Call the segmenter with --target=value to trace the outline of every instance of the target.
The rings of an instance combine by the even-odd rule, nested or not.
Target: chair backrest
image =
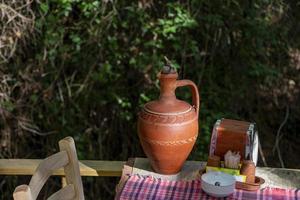
[[[14,200],[36,200],[38,195],[46,181],[51,175],[53,170],[58,169],[63,167],[64,169],[67,185],[63,188],[50,196],[47,200],[57,200],[61,199],[68,200],[84,200],[84,196],[82,182],[80,174],[79,165],[74,141],[72,137],[67,137],[59,141],[60,152],[48,157],[39,164],[32,177],[30,181],[29,185],[21,185],[16,188],[13,194]]]

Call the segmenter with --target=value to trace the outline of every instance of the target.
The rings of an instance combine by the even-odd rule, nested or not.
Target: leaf
[[[2,107],[9,111],[10,112],[12,112],[13,111],[15,106],[14,105],[11,101],[7,100],[9,101],[5,101],[0,103],[1,107]]]
[[[41,9],[44,14],[45,14],[49,11],[49,7],[48,4],[44,3],[41,3],[40,6]]]

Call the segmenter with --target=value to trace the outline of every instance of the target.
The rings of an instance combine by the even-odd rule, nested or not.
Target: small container
[[[242,163],[241,169],[240,172],[241,174],[246,176],[246,182],[249,183],[255,183],[255,173],[256,169],[255,164],[253,161],[249,160],[244,160]]]
[[[255,123],[253,123],[228,119],[220,119],[216,121],[213,129],[211,137],[209,156],[215,155],[220,156],[222,161],[226,152],[230,150],[234,152],[238,152],[241,156],[241,160],[248,159],[252,160],[255,164],[257,163],[258,149],[258,142],[257,129]]]
[[[210,172],[203,174],[201,177],[201,189],[209,195],[215,197],[226,197],[230,195],[234,192],[235,186],[235,182],[236,184],[235,178],[231,175],[225,173],[219,172]]]
[[[209,156],[207,164],[207,166],[216,167],[220,167],[220,157],[215,155],[211,156]]]
[[[240,189],[250,191],[254,191],[259,190],[261,185],[265,183],[265,180],[263,178],[259,177],[256,176],[255,179],[255,183],[246,183],[237,181],[236,184],[236,189]]]

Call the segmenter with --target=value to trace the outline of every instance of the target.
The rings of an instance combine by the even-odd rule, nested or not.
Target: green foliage
[[[151,26],[151,23],[149,29],[153,28],[153,33],[161,36],[169,40],[176,40],[175,35],[189,28],[194,28],[197,26],[197,22],[189,15],[188,11],[184,9],[181,5],[177,4],[172,4],[168,3],[167,6],[168,10],[167,17],[160,19],[158,19],[156,23]]]
[[[12,112],[14,109],[14,104],[10,101],[9,100],[7,101],[0,102],[0,106],[5,109],[9,111],[10,112]]]

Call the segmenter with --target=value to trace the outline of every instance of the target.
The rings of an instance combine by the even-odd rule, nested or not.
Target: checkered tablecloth
[[[183,181],[172,181],[159,179],[148,176],[134,175],[130,175],[121,191],[120,195],[117,199],[126,200],[163,200],[172,199],[180,200],[189,199],[195,200],[204,199],[208,200],[213,199],[219,199],[208,196],[205,192],[201,190],[201,180]],[[269,188],[265,188],[254,192],[239,190],[235,190],[234,194],[226,198],[222,198],[220,199],[237,200],[248,200],[252,199],[267,200],[300,200],[300,189],[289,189]]]

